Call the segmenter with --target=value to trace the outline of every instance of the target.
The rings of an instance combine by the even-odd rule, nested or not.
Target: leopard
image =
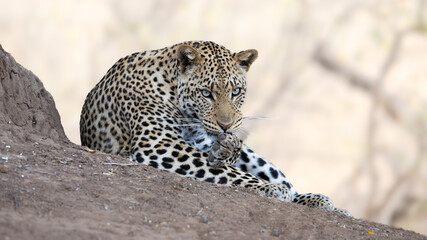
[[[83,105],[80,121],[80,136],[82,146],[107,153],[121,155],[139,163],[201,181],[230,186],[239,186],[253,190],[261,195],[320,209],[329,212],[336,212],[350,217],[350,212],[335,207],[331,199],[325,195],[312,193],[300,194],[280,169],[243,143],[242,131],[241,127],[247,117],[243,117],[242,108],[245,101],[247,86],[246,80],[249,69],[258,56],[258,51],[254,49],[232,52],[223,46],[210,41],[188,41],[159,49],[133,53],[118,60],[88,94]]]

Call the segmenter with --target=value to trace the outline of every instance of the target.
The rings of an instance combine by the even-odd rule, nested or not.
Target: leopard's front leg
[[[233,167],[240,155],[242,148],[242,141],[235,135],[231,133],[224,133],[220,135],[215,141],[208,156],[208,164],[212,167],[221,169]],[[242,179],[251,178],[253,179],[248,181],[249,182],[243,186],[255,189],[261,195],[269,197],[277,198],[283,201],[292,201],[293,196],[293,192],[289,188],[284,185],[277,184],[273,183],[269,183],[255,177],[249,174],[245,174]],[[239,179],[234,181],[232,185],[239,185],[241,180]],[[235,174],[240,175],[236,172],[228,176],[232,176]]]
[[[172,131],[158,128],[152,131],[154,135],[160,135],[167,136],[167,138],[176,138],[176,141],[170,141],[160,138],[152,139],[148,138],[144,135],[139,135],[133,147],[134,151],[132,155],[132,159],[145,164],[167,171],[175,173],[202,181],[233,186],[240,186],[255,190],[261,195],[270,197],[274,197],[282,201],[292,201],[292,193],[283,185],[270,183],[256,177],[249,173],[245,173],[231,164],[238,156],[236,153],[241,146],[241,142],[236,142],[234,136],[230,138],[227,135],[216,140],[216,143],[219,144],[219,148],[211,153],[204,152],[195,148],[182,139]],[[209,161],[210,153],[214,158],[213,163],[219,163],[220,166],[213,167]],[[226,148],[233,151],[225,151]],[[143,148],[148,145],[150,148]],[[164,131],[162,135],[160,131]]]

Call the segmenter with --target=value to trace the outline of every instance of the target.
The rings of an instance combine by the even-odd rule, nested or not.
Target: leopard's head
[[[246,89],[246,75],[251,65],[257,57],[257,51],[252,49],[236,53],[232,53],[227,49],[221,46],[211,42],[189,42],[191,43],[179,45],[176,52],[177,56],[179,72],[178,83],[178,94],[179,106],[181,110],[192,115],[202,123],[204,128],[208,133],[216,135],[225,132],[232,132],[238,129],[242,123],[242,114],[241,109],[245,99]]]

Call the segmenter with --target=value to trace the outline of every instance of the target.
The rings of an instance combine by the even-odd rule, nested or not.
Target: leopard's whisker
[[[185,123],[183,124],[170,124],[170,126],[176,126],[185,127],[189,127],[193,126],[200,127],[201,125],[202,124],[194,123]]]
[[[255,120],[263,120],[268,118],[266,117],[243,117],[242,121],[245,122],[247,122]]]
[[[188,120],[201,122],[201,120],[197,118],[192,118],[180,117],[176,117],[178,118],[173,118],[173,119]]]
[[[234,134],[237,136],[241,139],[243,140],[247,138],[249,136],[250,132],[248,130],[241,128],[240,128],[236,130],[235,129]]]
[[[179,121],[185,123],[201,123],[203,122],[199,119],[195,118],[178,118]],[[172,120],[174,120],[173,118]]]

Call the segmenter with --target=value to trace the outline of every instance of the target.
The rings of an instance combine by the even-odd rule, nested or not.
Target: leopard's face
[[[191,87],[190,93],[191,91],[190,100],[194,103],[195,111],[202,122],[204,127],[208,132],[216,134],[227,131],[232,131],[236,130],[241,126],[242,120],[242,115],[241,108],[244,102],[246,91],[246,74],[238,70],[236,64],[229,66],[230,71],[216,65],[213,72],[199,72],[199,83]]]
[[[186,113],[190,113],[201,122],[205,130],[210,134],[217,135],[223,132],[232,132],[238,130],[242,123],[242,114],[241,109],[245,99],[246,89],[246,74],[251,63],[256,59],[257,55],[256,50],[249,50],[233,54],[228,50],[221,46],[212,43],[205,48],[195,48],[184,45],[179,48],[178,53],[181,51],[182,55],[178,57],[181,72],[178,85],[179,105]]]

